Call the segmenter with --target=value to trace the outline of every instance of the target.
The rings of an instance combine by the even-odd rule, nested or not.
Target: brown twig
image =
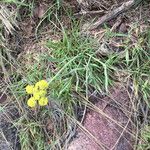
[[[91,15],[100,14],[104,14],[104,11],[103,10],[99,10],[97,11],[80,11],[79,13],[75,13],[74,16],[85,15]]]
[[[91,24],[90,29],[89,27],[90,30],[95,29],[100,26],[107,21],[108,21],[120,14],[124,12],[125,11],[126,11],[132,7],[132,6],[136,4],[136,0],[130,0],[126,2],[125,2],[119,7],[111,11],[107,14],[103,16],[95,22],[96,23]]]

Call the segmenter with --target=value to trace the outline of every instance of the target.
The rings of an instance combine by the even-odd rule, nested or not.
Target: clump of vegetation
[[[140,140],[138,149],[141,150],[146,150],[150,149],[150,126],[146,126],[146,124],[143,130],[142,128],[141,135],[141,140]]]
[[[9,93],[13,99],[14,105],[18,106],[19,117],[14,124],[18,129],[21,147],[24,150],[38,149],[36,150],[55,149],[63,149],[67,145],[74,134],[75,122],[77,120],[78,116],[76,111],[78,107],[83,108],[88,102],[89,95],[94,92],[107,94],[109,91],[109,87],[116,81],[120,81],[120,73],[123,73],[124,79],[120,82],[127,82],[131,81],[135,99],[133,102],[134,110],[136,113],[142,110],[142,114],[139,113],[140,116],[144,116],[145,125],[149,123],[148,113],[143,110],[145,109],[149,109],[150,105],[149,99],[150,97],[150,72],[149,68],[150,64],[150,53],[149,49],[150,43],[150,33],[148,29],[145,34],[139,34],[135,43],[132,43],[131,36],[132,38],[132,31],[138,27],[133,27],[128,34],[119,34],[112,32],[106,25],[104,37],[107,42],[112,38],[119,37],[124,39],[121,52],[116,52],[105,55],[101,55],[100,43],[98,43],[95,39],[81,35],[80,30],[80,22],[76,20],[69,14],[67,14],[71,21],[71,27],[67,30],[60,21],[57,12],[60,8],[60,1],[57,1],[52,7],[48,9],[38,24],[35,31],[36,39],[40,33],[40,26],[44,20],[48,21],[56,27],[53,34],[58,30],[61,39],[54,41],[50,39],[46,40],[45,46],[48,50],[40,54],[39,54],[35,62],[25,68],[22,59],[20,62],[20,66],[13,66],[15,59],[13,60],[10,52],[3,44],[0,54],[0,58],[2,69],[3,71],[7,70],[8,64],[13,67],[12,73],[8,75],[9,81],[7,84]],[[23,6],[31,9],[35,1],[32,1],[31,5],[26,5],[25,1],[20,2],[16,1],[10,1],[19,7]],[[143,147],[149,149],[149,139],[150,133],[147,132],[142,133],[142,137],[147,143]],[[134,116],[135,120],[139,120],[138,116]],[[30,109],[26,106],[26,102],[29,107],[34,108],[35,109]],[[51,19],[51,15],[56,16]],[[46,107],[36,107],[37,105]],[[53,18],[57,23],[52,20]],[[140,126],[138,122],[137,126]]]

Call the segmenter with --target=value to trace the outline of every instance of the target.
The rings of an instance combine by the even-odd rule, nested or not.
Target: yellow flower
[[[39,92],[35,92],[34,94],[33,92],[33,98],[34,96],[35,100],[39,100],[40,99],[40,95]]]
[[[27,85],[26,88],[26,92],[29,94],[33,94],[33,92],[34,86],[32,85]]]
[[[29,99],[28,98],[27,105],[30,107],[35,107],[37,103],[37,99],[38,100],[38,104],[41,106],[44,106],[48,104],[48,99],[49,98],[45,97],[47,93],[46,89],[48,88],[48,82],[45,80],[41,80],[35,84],[35,87],[34,85],[30,85],[26,86],[26,91],[28,94],[32,94],[34,96],[32,97]]]
[[[40,96],[43,97],[47,94],[46,90],[40,90],[39,93]]]
[[[36,105],[36,101],[34,97],[30,97],[32,98],[28,99],[27,104],[29,107],[35,107]]]
[[[40,98],[45,96],[47,92],[44,90],[39,90],[41,91],[37,91],[33,93],[33,97],[37,100],[41,99]]]
[[[42,97],[41,100],[40,98],[38,102],[40,106],[44,106],[48,104],[48,98],[46,97]]]
[[[33,94],[39,92],[39,90],[37,86],[35,86],[33,90]]]
[[[45,80],[41,80],[35,84],[35,87],[41,90],[44,90],[48,88],[48,82]]]

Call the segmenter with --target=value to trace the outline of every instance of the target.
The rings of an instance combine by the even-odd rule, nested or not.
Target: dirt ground
[[[109,94],[103,98],[98,97],[97,95],[93,95],[88,98],[93,102],[95,102],[95,110],[88,109],[84,119],[83,126],[78,126],[76,135],[72,137],[68,150],[104,150],[133,150],[135,145],[137,141],[133,140],[135,136],[135,126],[132,119],[133,104],[132,97],[128,96],[132,94],[132,89],[128,85],[124,85],[117,83],[117,85],[111,88]],[[18,35],[12,37],[9,42],[16,44],[16,49],[19,49],[17,59],[25,62],[26,64],[25,56],[31,54],[36,61],[36,54],[46,51],[46,48],[43,46],[45,41],[50,38],[54,40],[60,40],[62,36],[56,35],[47,34],[43,34],[47,32],[51,33],[50,28],[52,27],[45,27],[41,35],[40,40],[36,40],[36,37],[34,36],[36,23],[34,22],[43,16],[42,11],[45,11],[46,7],[42,7],[42,3],[39,7],[38,5],[34,16],[31,20],[26,19],[18,25],[20,26],[20,31],[18,31]],[[12,125],[11,121],[16,119],[18,115],[16,109],[11,106],[7,106],[0,114],[0,129],[1,133],[0,140],[0,150],[12,150],[10,149],[19,150],[20,148],[19,143],[19,139],[17,135],[17,129]],[[124,13],[114,19],[107,22],[110,27],[115,31],[127,33],[132,23],[140,20],[141,26],[141,30],[146,30],[144,29],[148,27],[149,23],[145,23],[150,19],[146,17],[150,14],[149,8],[147,11],[147,7],[141,5],[134,10]],[[90,32],[90,35],[96,35],[101,42],[101,33],[103,29],[102,27],[98,29]],[[117,1],[113,8],[111,8],[111,2],[108,7],[107,2],[102,5],[98,6],[103,10],[107,12],[109,8],[114,9],[117,5]],[[94,8],[94,10],[99,9],[94,5],[87,4],[90,11]],[[118,47],[114,41],[109,45],[118,51]],[[121,21],[117,27],[114,26],[115,22],[119,22],[120,19]],[[79,10],[74,8],[76,7],[72,7],[77,14]],[[68,21],[64,21],[64,23],[69,22],[68,19],[64,18]],[[78,5],[76,2],[74,6]],[[84,4],[82,8],[85,8]],[[115,39],[116,42],[119,39]],[[11,111],[14,114],[10,114]],[[75,3],[71,1],[70,3]],[[36,53],[34,52],[36,49]],[[107,55],[109,55],[109,51]],[[13,45],[10,46],[13,47]]]
[[[133,99],[129,98],[129,95],[127,87],[123,87],[117,86],[117,88],[114,88],[109,91],[111,91],[110,95],[103,98],[102,99],[98,97],[94,96],[91,97],[91,99],[97,99],[98,103],[96,105],[97,109],[101,110],[97,113],[96,110],[91,111],[87,113],[84,122],[84,126],[87,131],[84,130],[79,127],[78,132],[76,136],[73,140],[68,149],[69,150],[91,150],[89,149],[98,150],[106,149],[109,150],[132,150],[134,146],[135,142],[133,140],[132,133],[134,130],[134,126],[132,123],[130,114],[132,106],[131,107],[132,100]],[[89,131],[92,136],[87,136]],[[105,115],[110,116],[108,120]],[[93,135],[96,138],[92,138]]]

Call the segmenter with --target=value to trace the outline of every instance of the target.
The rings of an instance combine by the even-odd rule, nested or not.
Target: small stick
[[[104,14],[104,11],[103,10],[99,10],[97,11],[80,11],[79,13],[75,13],[74,16],[84,15],[88,15],[99,14]]]
[[[118,15],[123,12],[128,10],[129,9],[134,5],[136,4],[136,0],[130,0],[124,3],[119,7],[113,10],[107,14],[103,16],[93,24],[90,26],[90,30],[95,29],[100,26],[105,22],[110,20]]]

